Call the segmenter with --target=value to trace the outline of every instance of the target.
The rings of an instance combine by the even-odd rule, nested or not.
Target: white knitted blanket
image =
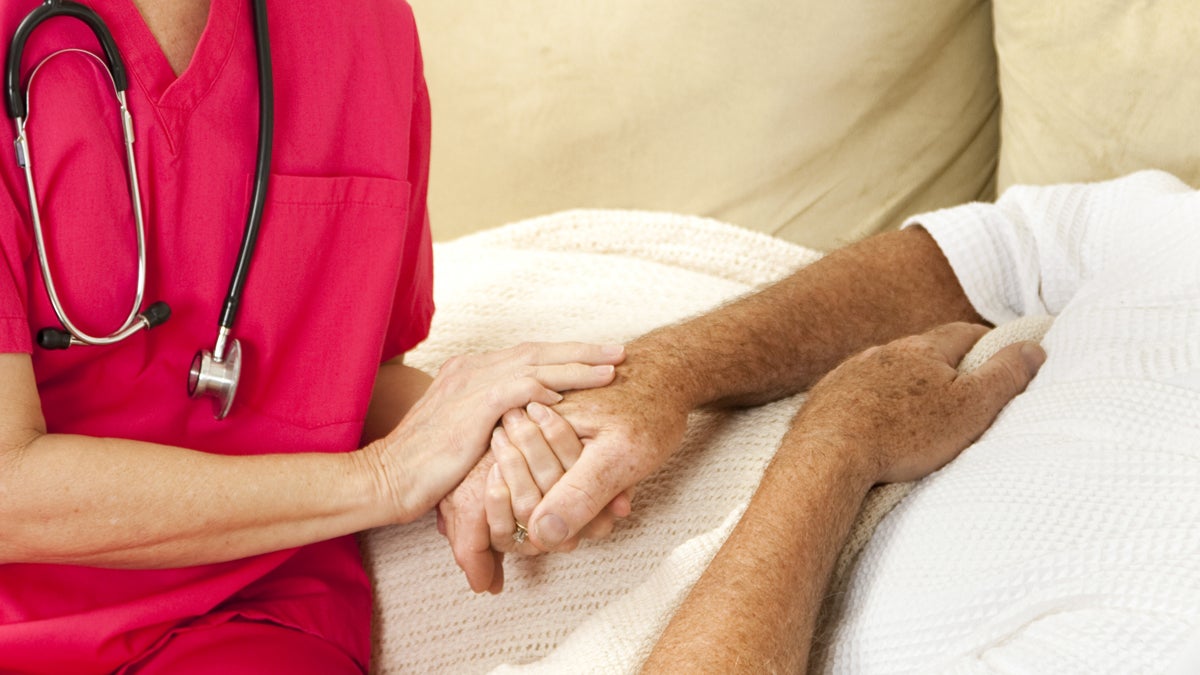
[[[607,541],[583,546],[572,554],[506,560],[506,591],[500,596],[472,595],[429,515],[414,524],[376,530],[364,536],[364,551],[376,588],[375,672],[632,672],[640,664],[672,613],[736,523],[800,401],[799,397],[754,409],[732,413],[694,413],[683,447],[664,468],[640,485],[632,514]],[[525,340],[625,341],[655,327],[701,312],[819,258],[817,253],[771,238],[705,219],[640,212],[573,211],[515,224],[435,247],[437,314],[429,338],[408,361],[430,373],[453,354],[500,348]],[[907,492],[910,486],[893,486],[873,492],[842,559],[825,618],[839,618],[852,563],[876,524]],[[1014,339],[1040,337],[1046,322],[1035,320],[997,331],[963,365]]]
[[[564,555],[506,559],[506,591],[499,596],[473,595],[430,515],[412,524],[373,531],[364,537],[364,551],[376,588],[375,672],[483,672],[500,666],[533,663],[558,672],[621,672],[636,666],[652,638],[731,529],[799,402],[792,400],[737,414],[694,414],[684,446],[662,470],[639,486],[632,516],[607,540]],[[437,310],[429,339],[406,361],[431,373],[451,355],[501,348],[526,340],[627,341],[657,326],[699,313],[816,259],[818,254],[776,239],[712,221],[674,215],[637,212],[574,211],[541,218],[470,236],[435,248]],[[578,640],[599,631],[604,637]]]

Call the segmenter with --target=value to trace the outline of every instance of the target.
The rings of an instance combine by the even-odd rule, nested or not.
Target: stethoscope
[[[18,166],[24,170],[38,256],[47,295],[63,328],[42,328],[37,335],[38,346],[47,349],[65,349],[73,345],[108,345],[117,343],[144,329],[149,330],[168,320],[171,310],[165,302],[157,301],[142,310],[146,278],[145,230],[137,171],[133,150],[134,123],[126,101],[127,75],[113,36],[96,12],[71,0],[46,0],[21,21],[8,48],[5,81],[7,111],[16,127],[15,149]],[[106,336],[93,336],[81,330],[67,315],[51,273],[33,178],[31,154],[26,130],[29,96],[37,72],[51,59],[65,53],[83,54],[99,62],[111,79],[120,111],[128,176],[136,230],[138,281],[132,308],[122,326]],[[220,316],[214,350],[198,350],[189,369],[188,392],[191,397],[212,396],[217,420],[227,416],[236,394],[242,363],[241,343],[231,336],[261,224],[270,167],[273,130],[273,85],[265,0],[251,0],[254,18],[260,101],[259,130],[252,198],[239,254]],[[76,49],[62,49],[47,56],[30,72],[23,97],[20,87],[21,61],[27,39],[36,27],[48,19],[59,16],[72,17],[85,23],[97,37],[108,63],[92,52]]]

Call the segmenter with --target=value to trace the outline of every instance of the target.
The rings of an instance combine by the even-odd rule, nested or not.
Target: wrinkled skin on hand
[[[685,433],[690,406],[677,402],[670,392],[662,387],[659,378],[639,373],[637,363],[630,363],[628,368],[619,371],[617,380],[607,387],[570,393],[554,409],[570,423],[582,441],[583,449],[579,460],[545,496],[530,517],[529,531],[532,542],[542,550],[555,550],[586,527],[618,496],[631,490],[637,483],[662,465],[679,446]],[[622,515],[628,514],[627,504]]]
[[[562,400],[559,391],[607,385],[614,378],[614,365],[624,359],[623,348],[575,343],[529,343],[494,352],[448,359],[424,393],[393,431],[364,449],[364,455],[377,472],[382,491],[395,503],[395,522],[405,522],[428,510],[469,472],[488,447],[492,429],[507,410],[523,407],[534,400],[546,404]]]
[[[572,550],[581,538],[601,538],[611,531],[615,518],[627,516],[630,511],[630,491],[636,483],[663,464],[680,443],[686,428],[688,407],[670,401],[638,375],[636,366],[619,370],[616,381],[606,387],[568,392],[554,410],[569,422],[582,444],[582,452],[575,463],[564,462],[565,474],[545,495],[528,520],[529,540],[519,548],[505,547],[525,553]],[[499,592],[503,587],[502,551],[492,547],[492,532],[513,526],[509,523],[488,524],[486,509],[489,473],[496,459],[490,452],[439,505],[439,530],[448,537],[456,562],[464,571],[473,590]],[[539,533],[539,517],[549,512],[561,522],[570,523],[565,532]]]
[[[1046,357],[1044,351],[1035,343],[1019,343],[1005,347],[976,370],[960,374],[955,367],[988,328],[978,325],[952,322],[927,332],[868,349],[846,361],[814,386],[794,423],[811,441],[833,440],[843,451],[857,453],[865,460],[863,467],[873,483],[914,481],[940,468],[981,435],[1011,398],[1023,391]]]
[[[961,323],[944,325],[923,334],[870,348],[834,369],[810,390],[739,523],[676,613],[641,671],[645,673],[770,671],[805,672],[817,619],[838,556],[870,486],[878,482],[913,480],[934,471],[986,431],[1004,405],[1023,390],[1046,357],[1039,346],[1029,343],[1008,346],[971,373],[958,373],[956,365],[987,328]]]

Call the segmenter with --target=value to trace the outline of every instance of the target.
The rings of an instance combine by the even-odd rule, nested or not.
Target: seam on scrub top
[[[400,203],[392,202],[388,203],[362,200],[315,200],[311,201],[303,200],[294,200],[273,198],[271,203],[280,204],[315,206],[327,205],[332,206],[356,205],[373,206],[388,208],[403,208]]]

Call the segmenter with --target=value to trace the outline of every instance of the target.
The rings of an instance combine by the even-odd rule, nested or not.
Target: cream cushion
[[[1193,0],[1159,0],[1135,2],[1126,0],[995,0],[996,41],[1003,106],[999,179],[1000,189],[1017,183],[1042,184],[1108,179],[1146,168],[1166,169],[1194,186],[1200,184],[1200,2]]]
[[[443,240],[483,228],[567,208],[594,207],[663,210],[712,217],[825,250],[899,223],[907,214],[992,196],[998,138],[998,106],[990,5],[976,0],[910,0],[906,2],[759,0],[707,4],[690,0],[587,0],[498,3],[487,0],[413,0],[434,108],[431,207],[435,236]]]

